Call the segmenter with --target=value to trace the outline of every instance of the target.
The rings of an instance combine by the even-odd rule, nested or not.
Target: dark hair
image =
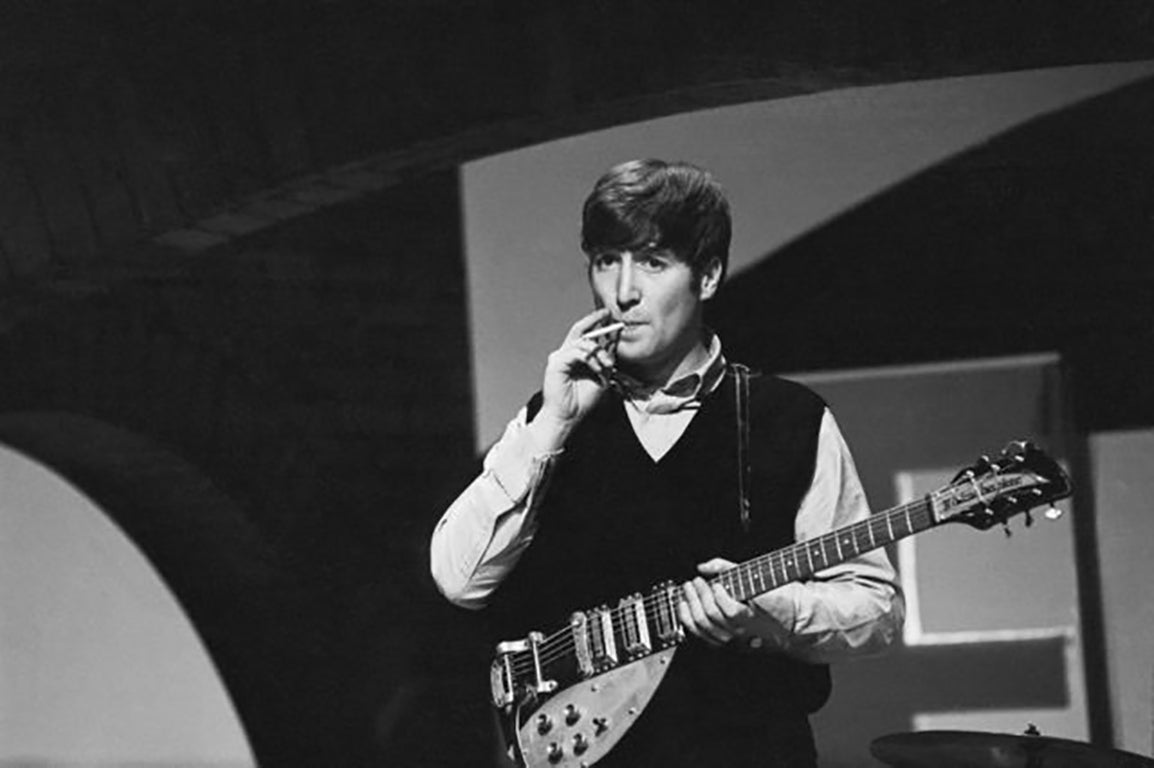
[[[584,204],[582,216],[581,248],[589,256],[606,249],[635,247],[651,242],[670,249],[699,276],[712,259],[720,261],[722,279],[727,268],[731,235],[731,222],[729,204],[721,187],[706,170],[687,163],[648,159],[629,161],[613,167],[598,180]]]

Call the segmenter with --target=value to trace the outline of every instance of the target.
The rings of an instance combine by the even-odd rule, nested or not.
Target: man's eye
[[[604,270],[609,268],[616,264],[619,259],[617,255],[607,253],[595,256],[593,260],[593,265],[595,269]]]
[[[664,269],[667,265],[666,259],[656,256],[650,256],[637,260],[640,266],[648,271],[659,271]]]

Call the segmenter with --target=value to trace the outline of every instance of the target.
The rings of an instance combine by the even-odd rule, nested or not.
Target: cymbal
[[[1154,768],[1154,759],[1125,751],[1099,747],[1076,741],[1029,734],[1021,735],[987,732],[940,731],[891,734],[871,741],[870,751],[873,756],[894,768]]]

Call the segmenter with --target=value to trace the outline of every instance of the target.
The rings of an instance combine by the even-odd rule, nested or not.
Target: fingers
[[[709,583],[703,576],[683,584],[683,597],[678,606],[679,618],[690,633],[712,645],[720,645],[747,634],[755,614],[751,607],[734,599],[719,582]],[[697,566],[702,573],[720,573],[734,566],[732,562],[719,558]]]
[[[683,599],[679,604],[679,616],[690,633],[711,644],[716,645],[727,643],[738,634],[738,629],[718,604],[718,587],[711,587],[703,578],[699,577],[683,585]]]
[[[711,588],[712,597],[720,614],[728,624],[738,623],[750,616],[752,612],[750,608],[734,599],[719,583],[714,583]],[[705,577],[712,577],[728,571],[736,566],[733,562],[723,558],[714,558],[697,566],[700,573]]]
[[[579,339],[568,343],[561,349],[569,351],[569,370],[573,373],[579,375],[585,371],[581,369],[587,369],[593,373],[601,386],[606,386],[615,366],[615,358],[611,351],[598,345],[596,340]]]
[[[609,331],[611,327],[600,326],[604,321],[610,318],[610,310],[603,308],[589,313],[572,325],[562,345],[557,351],[564,357],[568,351],[569,362],[580,361],[603,377],[615,364],[612,343],[616,331]],[[597,332],[604,329],[604,333]]]
[[[600,309],[586,315],[573,324],[561,345],[548,355],[542,386],[543,397],[542,412],[553,415],[551,420],[563,425],[574,425],[594,405],[611,380],[615,364],[615,356],[611,341],[613,334],[607,333],[590,338],[583,338],[589,330],[597,327],[611,316],[608,309]]]
[[[733,562],[723,558],[718,557],[712,559],[697,566],[699,572],[704,576],[715,576],[736,566]]]
[[[579,337],[568,337],[561,346],[549,355],[549,368],[571,374],[580,374],[586,372],[582,369],[588,368],[600,377],[606,376],[615,365],[615,357],[612,351],[600,345],[598,339],[583,339]]]
[[[678,605],[678,616],[682,624],[690,634],[716,647],[727,641],[722,638],[722,633],[715,628],[704,612],[696,587],[690,582],[683,585],[683,596]]]
[[[741,634],[745,628],[745,624],[753,615],[752,609],[747,605],[736,600],[719,584],[715,583],[712,587],[714,601],[720,613],[734,630],[735,634]]]

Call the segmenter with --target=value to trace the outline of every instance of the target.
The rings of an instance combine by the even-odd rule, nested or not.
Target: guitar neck
[[[746,561],[716,576],[711,582],[722,585],[737,601],[745,601],[790,582],[804,580],[817,572],[937,525],[929,500],[924,498],[871,516],[865,520],[833,531],[817,538],[801,542]]]

